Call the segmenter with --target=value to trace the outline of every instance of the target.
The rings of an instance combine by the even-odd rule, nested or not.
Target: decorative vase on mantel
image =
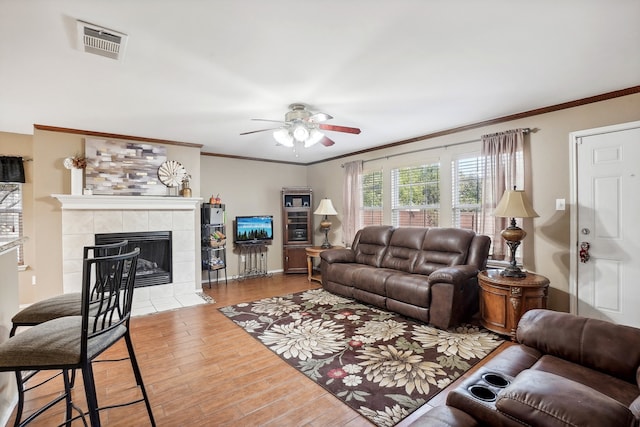
[[[71,195],[83,195],[83,175],[84,170],[79,168],[73,168],[69,171],[71,171]]]
[[[76,155],[73,157],[68,157],[64,159],[64,164],[65,168],[69,169],[71,173],[71,195],[83,195],[83,184],[84,170],[86,166],[86,158],[80,155]]]

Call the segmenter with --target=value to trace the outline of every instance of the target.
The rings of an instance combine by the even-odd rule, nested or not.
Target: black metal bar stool
[[[83,259],[81,315],[60,317],[34,326],[14,336],[0,345],[0,371],[15,371],[20,401],[24,402],[24,392],[21,372],[33,370],[57,370],[63,373],[64,392],[23,421],[21,412],[16,414],[15,426],[24,426],[62,399],[66,401],[65,423],[69,425],[73,419],[89,417],[91,426],[100,427],[100,410],[144,402],[151,426],[155,426],[152,410],[135,355],[129,329],[135,279],[135,271],[139,254],[139,248],[130,253]],[[134,401],[103,407],[98,406],[92,361],[122,338],[126,341],[129,358],[142,397]],[[72,402],[70,374],[77,369],[82,371],[88,411],[72,418],[73,409],[80,411]],[[92,292],[95,287],[100,290],[92,298]]]

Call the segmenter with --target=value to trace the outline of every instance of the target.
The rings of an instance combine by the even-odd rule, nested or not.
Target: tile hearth
[[[136,299],[132,310],[132,316],[139,316],[186,307],[208,303],[201,296],[197,294],[191,294],[177,295],[172,297],[156,298],[151,298],[146,300]],[[134,292],[135,296],[140,288],[137,288]]]

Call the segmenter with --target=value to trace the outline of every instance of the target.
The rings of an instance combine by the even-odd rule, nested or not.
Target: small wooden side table
[[[546,308],[547,304],[549,280],[543,276],[528,272],[526,277],[520,278],[502,277],[499,270],[483,270],[478,275],[480,290],[480,313],[482,326],[489,330],[500,334],[509,335],[514,341],[518,323],[522,315],[527,311],[534,308]]]
[[[333,246],[330,248],[323,248],[318,246],[309,247],[305,248],[307,259],[308,280],[309,282],[313,280],[321,283],[321,277],[319,274],[315,275],[313,273],[314,266],[313,263],[313,258],[318,258],[323,251],[330,249],[341,249],[345,247],[341,246]]]

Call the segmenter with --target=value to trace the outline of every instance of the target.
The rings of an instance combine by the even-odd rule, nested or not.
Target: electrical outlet
[[[32,285],[36,285],[36,276],[34,275],[32,275]]]
[[[556,210],[560,211],[564,211],[566,207],[565,203],[565,199],[556,199]]]

